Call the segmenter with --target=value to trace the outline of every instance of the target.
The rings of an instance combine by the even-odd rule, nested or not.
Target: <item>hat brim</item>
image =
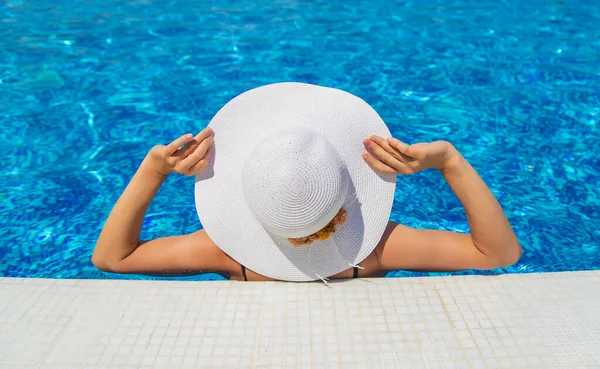
[[[336,89],[300,83],[277,83],[247,91],[228,102],[214,117],[209,125],[215,132],[213,154],[208,167],[196,177],[195,199],[198,216],[209,237],[227,254],[241,264],[257,273],[274,279],[290,281],[311,281],[337,274],[364,260],[376,247],[386,227],[392,207],[396,181],[396,175],[382,175],[375,172],[362,160],[363,139],[371,135],[390,136],[390,132],[381,118],[365,101],[349,93]],[[351,181],[349,196],[344,206],[349,214],[346,222],[329,239],[301,247],[295,247],[287,241],[270,235],[255,218],[245,200],[242,185],[242,170],[245,160],[258,142],[277,130],[299,126],[313,129],[330,141],[345,162]]]

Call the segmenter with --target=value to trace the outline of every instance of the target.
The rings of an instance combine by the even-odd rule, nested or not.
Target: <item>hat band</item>
[[[304,246],[309,245],[318,240],[326,240],[342,226],[346,222],[348,214],[346,209],[342,207],[331,221],[323,228],[315,233],[305,237],[295,238],[288,238],[288,240],[293,246],[300,247]]]

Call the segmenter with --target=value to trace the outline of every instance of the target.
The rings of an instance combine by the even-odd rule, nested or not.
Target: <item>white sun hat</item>
[[[225,253],[252,271],[271,278],[288,281],[312,281],[332,276],[359,264],[375,249],[386,227],[391,210],[397,176],[377,174],[362,159],[363,139],[371,135],[389,137],[390,133],[380,116],[362,99],[341,90],[301,83],[277,83],[246,91],[229,102],[214,116],[209,125],[215,131],[213,153],[209,166],[196,177],[195,199],[198,215],[207,234]],[[347,218],[327,239],[319,239],[307,245],[295,247],[288,239],[309,236],[327,226],[342,208],[346,210]]]

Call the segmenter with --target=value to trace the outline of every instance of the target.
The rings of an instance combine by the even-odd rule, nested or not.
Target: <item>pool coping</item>
[[[202,281],[81,280],[0,278],[0,368],[312,368],[559,368],[600,368],[600,271],[523,274],[363,279],[334,282],[329,287],[315,283]]]

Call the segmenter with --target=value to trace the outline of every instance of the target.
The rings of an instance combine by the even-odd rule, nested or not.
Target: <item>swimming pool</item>
[[[515,266],[494,272],[526,273],[531,272],[600,269],[600,132],[600,2],[587,1],[433,1],[400,3],[395,1],[224,1],[208,5],[187,0],[171,1],[146,0],[75,3],[62,0],[50,3],[11,0],[0,11],[0,142],[4,152],[0,174],[0,276],[23,277],[153,279],[157,277],[113,275],[97,271],[90,263],[91,252],[105,218],[144,155],[154,144],[168,142],[181,134],[202,129],[221,106],[237,94],[256,86],[281,81],[299,81],[341,88],[364,98],[379,112],[396,137],[409,141],[447,139],[456,145],[484,178],[504,207],[525,251],[522,260]],[[469,231],[460,205],[437,173],[399,178],[392,219],[411,226]],[[143,238],[192,232],[200,228],[193,202],[193,179],[173,175],[159,192],[144,223]],[[181,279],[214,279],[220,277],[210,274]],[[417,275],[397,271],[389,276]]]

